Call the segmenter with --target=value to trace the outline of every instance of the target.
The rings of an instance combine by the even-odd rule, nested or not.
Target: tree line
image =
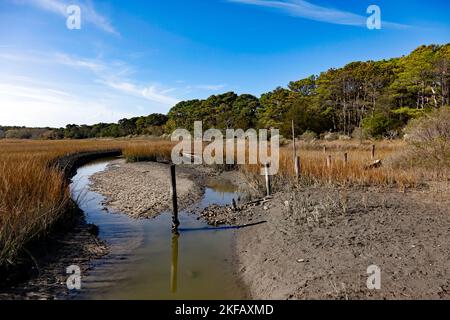
[[[37,128],[15,127],[4,127],[0,126],[0,138],[21,139],[48,139],[52,140],[65,139],[111,138],[125,137],[132,135],[144,135],[161,136],[164,132],[166,123],[168,119],[166,115],[160,114],[150,114],[152,115],[120,120],[118,123],[101,123],[93,125],[82,125],[70,124],[63,128]]]
[[[369,136],[376,137],[397,135],[410,119],[419,117],[427,112],[450,105],[450,94],[449,90],[450,80],[450,44],[440,45],[421,46],[407,56],[381,61],[353,62],[341,68],[333,69],[296,81],[290,82],[287,88],[279,87],[272,91],[264,94],[259,98],[249,95],[237,95],[233,92],[212,96],[205,100],[182,101],[168,113],[167,129],[182,128],[192,129],[193,121],[202,120],[205,128],[212,127],[221,129],[232,128],[279,128],[284,136],[290,136],[291,123],[293,119],[299,134],[309,131],[318,134],[326,132],[336,132],[350,136],[356,132],[362,132]]]
[[[432,110],[450,106],[450,44],[421,46],[407,56],[379,61],[353,62],[341,68],[332,68],[318,75],[312,75],[304,79],[290,82],[286,88],[281,87],[257,97],[247,94],[239,95],[233,92],[215,95],[203,100],[195,100],[183,101],[174,106],[167,115],[153,114],[148,116],[121,120],[116,124],[98,124],[91,126],[70,125],[61,129],[47,129],[44,138],[54,139],[69,138],[78,139],[100,137],[118,137],[143,134],[158,135],[171,132],[177,128],[193,129],[194,121],[203,121],[203,127],[220,129],[279,128],[282,135],[290,136],[290,127],[292,119],[299,134],[307,132],[319,135],[329,131],[347,135],[364,134],[372,137],[397,136],[410,119],[419,117]],[[27,128],[0,128],[0,137],[19,135]]]

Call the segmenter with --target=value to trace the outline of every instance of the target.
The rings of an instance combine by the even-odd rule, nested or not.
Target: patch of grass
[[[396,186],[403,188],[416,186],[419,180],[416,172],[411,169],[404,169],[392,167],[384,161],[394,154],[404,149],[405,144],[399,141],[391,142],[384,141],[376,143],[376,159],[382,160],[383,165],[379,168],[368,169],[367,166],[372,163],[371,153],[373,142],[366,142],[362,144],[354,141],[334,141],[332,142],[318,142],[310,143],[302,142],[298,144],[297,149],[301,160],[299,181],[296,180],[293,157],[292,145],[280,149],[280,166],[278,175],[272,178],[275,188],[284,186],[288,183],[292,185],[297,184],[310,185],[323,184],[341,186]],[[241,167],[241,170],[252,183],[264,189],[264,179],[260,175],[260,165],[246,165]],[[326,159],[331,156],[330,166]],[[344,154],[347,154],[347,164],[344,159]]]
[[[418,182],[418,174],[412,169],[392,168],[387,160],[392,156],[403,151],[406,145],[403,141],[358,141],[354,140],[346,141],[322,141],[316,140],[311,142],[302,141],[297,144],[298,154],[301,159],[301,167],[300,180],[296,181],[292,151],[292,145],[281,147],[280,152],[280,164],[279,173],[273,177],[274,187],[281,186],[288,184],[296,184],[301,183],[306,185],[321,184],[327,184],[344,186],[359,185],[369,186],[373,185],[386,186],[396,186],[403,188],[416,186]],[[170,160],[172,147],[177,143],[166,141],[156,143],[129,145],[124,149],[124,155],[128,162],[164,160]],[[238,166],[247,178],[249,185],[255,189],[263,189],[265,184],[264,180],[260,173],[262,164],[246,164]],[[367,169],[366,167],[372,163],[371,153],[374,143],[376,147],[376,159],[383,160],[383,165],[379,168]],[[249,152],[247,143],[245,152],[247,161]],[[329,167],[326,160],[331,155],[331,162]],[[216,165],[217,168],[226,169],[225,165]],[[237,147],[232,157],[237,158]],[[223,155],[225,160],[228,150],[224,150]],[[344,160],[344,154],[347,154],[347,164]]]
[[[123,154],[126,160],[130,162],[151,161],[162,160],[170,161],[172,149],[175,143],[168,141],[153,141],[145,143],[141,142],[133,143],[128,144],[123,150]]]

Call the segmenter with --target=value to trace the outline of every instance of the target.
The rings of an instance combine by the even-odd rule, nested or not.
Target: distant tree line
[[[319,134],[327,132],[336,132],[350,136],[356,133],[373,137],[396,136],[409,120],[420,117],[429,111],[450,105],[450,44],[440,45],[421,46],[407,56],[381,61],[353,62],[341,68],[334,69],[296,81],[290,82],[287,88],[279,87],[272,91],[264,94],[259,98],[248,94],[238,95],[232,92],[212,96],[203,100],[182,101],[173,107],[167,115],[158,114],[121,120],[116,124],[98,124],[91,126],[68,125],[65,129],[0,128],[0,137],[33,138],[37,135],[47,139],[59,139],[66,138],[77,139],[103,137],[118,137],[134,135],[160,135],[171,132],[177,128],[193,129],[194,121],[203,121],[204,128],[215,128],[219,129],[279,128],[282,135],[290,136],[290,121],[294,120],[297,132],[301,134],[305,132]]]
[[[65,129],[60,129],[60,134],[65,138],[73,139],[96,138],[111,137],[115,138],[133,135],[150,135],[159,136],[164,133],[164,126],[167,121],[167,116],[162,114],[150,114],[152,115],[141,117],[136,117],[128,119],[122,119],[116,124],[101,123],[90,126],[82,125],[83,126],[73,125],[67,125]]]
[[[127,119],[123,119],[116,123],[101,123],[93,125],[82,125],[70,124],[63,128],[37,128],[15,127],[0,127],[0,138],[21,139],[48,139],[52,140],[65,139],[77,139],[100,138],[104,138],[108,137],[112,138],[123,137],[133,135],[146,135],[161,136],[164,132],[166,123],[168,119],[166,115],[160,114],[152,114],[148,116],[138,117]]]

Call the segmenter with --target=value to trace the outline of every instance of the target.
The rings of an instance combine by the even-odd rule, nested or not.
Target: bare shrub
[[[304,141],[309,143],[315,141],[317,138],[318,137],[316,133],[312,131],[307,130],[302,134],[300,138]]]
[[[352,136],[353,139],[358,140],[361,142],[365,139],[367,138],[365,134],[363,129],[358,127],[356,127],[353,131],[351,136]]]
[[[338,140],[339,136],[339,134],[331,132],[327,133],[323,136],[323,138],[324,140],[329,141],[333,141]]]
[[[410,146],[408,154],[410,158],[409,161],[427,167],[432,167],[436,168],[441,167],[450,167],[450,109],[449,107],[433,111],[433,112],[421,118],[413,120],[405,129],[405,133],[407,134],[407,141]]]

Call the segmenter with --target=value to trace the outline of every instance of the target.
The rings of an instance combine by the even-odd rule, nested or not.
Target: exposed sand
[[[123,160],[115,160],[108,166],[107,170],[96,174],[91,177],[92,184],[91,189],[105,196],[106,200],[105,205],[109,208],[129,215],[135,218],[152,218],[164,211],[170,209],[172,202],[170,184],[170,174],[169,167],[165,164],[151,162],[127,163]],[[191,204],[201,197],[202,187],[194,181],[192,176],[188,171],[178,166],[177,171],[177,190],[179,205],[180,209]]]
[[[277,194],[271,202],[243,212],[238,223],[253,222],[264,219],[268,223],[237,231],[236,246],[239,272],[253,299],[450,299],[450,206],[434,201],[424,201],[432,198],[430,193],[401,193],[396,191],[376,192],[353,191],[348,193],[318,188],[301,191]],[[367,269],[372,264],[381,268],[381,290],[367,290]]]

